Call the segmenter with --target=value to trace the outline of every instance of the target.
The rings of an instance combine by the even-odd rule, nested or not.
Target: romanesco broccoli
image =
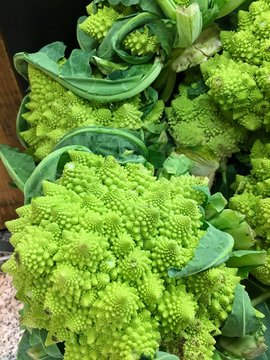
[[[270,265],[269,267],[270,257],[269,247],[270,241],[270,226],[269,222],[270,210],[270,156],[270,143],[263,144],[259,139],[254,144],[251,150],[250,160],[251,164],[251,170],[250,175],[246,176],[237,175],[235,184],[234,185],[236,193],[230,200],[229,204],[231,209],[235,210],[245,215],[248,222],[255,232],[256,236],[256,240],[254,246],[256,249],[267,250],[267,260],[265,266],[260,266],[251,272],[260,280],[260,281],[270,286]]]
[[[209,94],[204,93],[193,99],[189,97],[186,86],[181,84],[179,88],[180,94],[171,103],[171,107],[165,108],[169,126],[169,130],[173,138],[179,152],[183,153],[190,157],[194,161],[201,160],[203,171],[203,159],[206,159],[206,168],[210,163],[209,159],[214,160],[218,163],[229,157],[234,153],[239,151],[239,146],[244,142],[247,132],[243,127],[230,120],[230,116],[226,116],[212,100]]]
[[[163,102],[159,100],[154,108],[145,118],[145,123],[142,117],[141,105],[143,106],[140,95],[130,99],[126,103],[124,101],[112,104],[101,103],[87,100],[81,98],[33,66],[29,65],[28,70],[31,91],[29,95],[30,99],[24,106],[29,110],[21,115],[29,125],[28,129],[20,133],[21,137],[30,148],[32,148],[37,159],[42,159],[51,152],[56,143],[69,131],[78,127],[93,125],[117,128],[126,128],[132,130],[136,130],[140,129],[149,123],[158,123],[164,108]]]
[[[199,188],[207,185],[208,180],[202,177],[186,176],[158,179],[153,174],[152,168],[147,168],[140,164],[129,163],[124,166],[119,165],[112,156],[106,158],[86,152],[70,151],[71,161],[65,165],[62,176],[54,183],[43,181],[44,196],[34,198],[30,204],[18,209],[19,219],[9,221],[6,225],[12,233],[11,242],[15,248],[14,253],[2,268],[12,276],[18,298],[27,304],[22,324],[35,328],[44,328],[48,330],[48,340],[65,342],[64,359],[139,360],[142,355],[152,360],[158,349],[172,351],[184,360],[196,359],[211,360],[214,352],[215,336],[219,334],[219,328],[231,311],[234,289],[240,278],[235,275],[235,271],[223,265],[180,280],[170,278],[167,272],[169,267],[182,268],[191,259],[200,239],[205,233],[200,207],[205,201],[205,195]]]
[[[233,119],[250,131],[254,131],[263,127],[269,130],[270,117],[269,98],[269,63],[270,59],[269,46],[270,12],[270,3],[264,0],[258,0],[251,3],[248,11],[239,11],[238,16],[238,27],[236,31],[221,31],[221,40],[223,48],[223,55],[217,55],[201,65],[201,70],[207,85],[210,89],[208,93],[211,97],[223,110],[232,112]]]

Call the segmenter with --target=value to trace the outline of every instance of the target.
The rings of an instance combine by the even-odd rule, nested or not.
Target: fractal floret
[[[58,141],[68,132],[78,127],[91,126],[101,126],[115,128],[123,128],[133,130],[137,130],[143,128],[144,124],[153,123],[158,123],[164,108],[163,102],[159,100],[151,112],[143,119],[143,112],[140,110],[143,105],[140,94],[132,98],[128,102],[108,103],[102,103],[83,99],[64,87],[44,73],[30,64],[28,70],[30,85],[29,101],[26,102],[25,107],[28,111],[22,112],[22,118],[28,123],[28,129],[21,132],[20,136],[31,149],[38,160],[42,159],[51,152]]]
[[[270,225],[269,221],[270,215],[270,144],[261,142],[259,139],[254,144],[252,148],[250,157],[251,169],[250,175],[247,176],[237,175],[236,181],[234,185],[236,193],[230,200],[230,205],[231,209],[236,210],[244,215],[257,236],[254,246],[258,250],[267,250],[267,260],[265,266],[260,266],[253,271],[253,274],[262,282],[270,286]]]
[[[217,160],[218,162],[229,157],[240,149],[238,146],[242,144],[246,136],[246,129],[226,117],[226,116],[212,100],[208,94],[204,93],[195,98],[190,98],[187,91],[187,86],[181,85],[179,89],[180,93],[171,103],[171,107],[165,108],[169,126],[169,130],[176,144],[180,151],[185,153],[186,150],[190,150],[196,153],[200,156],[206,156]]]
[[[31,203],[18,209],[19,218],[6,223],[12,234],[11,241],[15,249],[14,254],[3,266],[4,271],[13,276],[13,283],[17,290],[17,298],[27,304],[21,323],[32,328],[47,329],[49,342],[65,342],[64,360],[105,360],[137,360],[142,358],[153,359],[158,349],[171,351],[185,360],[196,359],[211,360],[214,352],[215,338],[220,332],[219,328],[231,312],[234,290],[240,279],[234,270],[227,268],[224,264],[189,277],[178,279],[169,277],[168,268],[182,268],[193,258],[195,250],[204,234],[201,206],[205,201],[205,194],[199,189],[207,185],[207,179],[202,177],[186,176],[158,179],[154,176],[152,167],[131,163],[120,165],[112,156],[104,157],[86,152],[72,150],[70,154],[71,161],[65,164],[62,176],[55,182],[43,181],[44,195],[34,198]]]
[[[201,70],[203,74],[206,84],[210,88],[208,93],[211,97],[221,108],[225,112],[232,112],[233,119],[250,131],[254,131],[264,127],[268,132],[270,121],[269,94],[270,85],[269,78],[270,60],[269,43],[270,19],[270,5],[268,1],[260,0],[251,3],[248,11],[239,11],[238,16],[238,28],[234,31],[221,31],[221,40],[223,48],[223,55],[217,55],[201,65]]]

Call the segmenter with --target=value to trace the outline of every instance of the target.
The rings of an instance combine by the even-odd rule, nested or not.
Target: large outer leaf
[[[249,296],[242,285],[238,284],[235,290],[235,296],[232,311],[221,330],[222,334],[228,337],[243,337],[252,333],[260,329],[263,322],[256,315],[255,310],[251,303]]]
[[[201,239],[198,246],[195,251],[193,259],[182,269],[173,269],[173,268],[169,270],[169,276],[178,278],[185,277],[198,273],[205,270],[219,265],[227,260],[232,250],[234,243],[233,239],[230,235],[219,230],[215,228],[210,224],[206,233]]]
[[[158,360],[179,360],[179,357],[175,355],[160,351],[159,350],[156,354],[155,359]]]
[[[21,144],[26,148],[27,148],[27,146],[20,134],[20,132],[26,131],[29,127],[29,126],[25,119],[23,119],[22,114],[23,114],[29,110],[24,106],[30,101],[29,95],[26,95],[23,99],[19,108],[16,119],[16,130],[17,136]]]
[[[47,334],[46,330],[33,329],[29,330],[25,330],[22,338],[19,345],[17,355],[17,360],[46,360],[63,359],[63,356],[58,348],[56,344],[49,346],[45,346],[45,341]]]
[[[36,167],[33,158],[29,155],[20,151],[19,149],[10,147],[6,145],[0,145],[0,157],[7,171],[14,182],[20,190],[24,191],[24,187],[26,182],[35,169]]]
[[[91,76],[90,66],[87,60],[89,53],[79,49],[74,50],[71,58],[67,60],[64,66],[59,67],[57,61],[61,59],[65,47],[63,43],[55,42],[43,48],[38,52],[31,54],[21,52],[14,55],[14,64],[17,71],[28,80],[28,64],[31,64],[42,71],[65,87],[72,91],[83,98],[90,100],[109,102],[118,101],[132,97],[145,90],[148,86],[152,84],[159,74],[163,66],[161,59],[157,58],[151,64],[133,65],[129,69],[118,74],[113,78],[99,79]],[[61,73],[61,68],[64,71]]]
[[[76,129],[66,134],[56,145],[54,149],[55,150],[59,149],[66,146],[79,144],[85,146],[93,152],[104,156],[111,155],[117,158],[122,155],[127,151],[131,152],[135,154],[141,155],[147,159],[148,157],[148,151],[143,141],[128,130],[124,130],[101,127],[90,126]]]
[[[266,327],[266,331],[264,335],[266,346],[267,344],[267,349],[265,353],[255,359],[256,360],[269,360],[270,358],[270,315],[269,304],[265,302],[262,302],[256,306],[256,309],[263,313],[265,317],[264,316],[263,322]]]
[[[141,0],[140,2],[140,6],[143,11],[153,13],[157,15],[161,18],[165,17],[164,16],[161,9],[157,3],[155,2],[157,1]]]
[[[232,252],[230,257],[226,263],[227,266],[236,268],[249,266],[257,266],[262,265],[265,263],[266,257],[266,252],[264,251],[248,250],[238,250]]]
[[[45,180],[51,181],[55,181],[61,174],[61,170],[63,169],[64,163],[70,160],[68,153],[69,150],[78,150],[91,152],[88,148],[78,145],[73,145],[61,148],[55,151],[50,154],[40,162],[29,178],[25,184],[24,190],[25,200],[25,204],[28,204],[32,198],[42,195],[42,182]]]
[[[88,16],[81,16],[78,20],[77,24],[76,33],[78,43],[81,49],[86,51],[90,51],[94,50],[97,46],[98,42],[96,39],[92,38],[88,35],[82,30],[81,30],[79,26],[87,17]]]

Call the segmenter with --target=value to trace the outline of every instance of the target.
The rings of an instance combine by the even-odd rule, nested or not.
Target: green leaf
[[[222,212],[222,211],[225,207],[227,205],[227,201],[220,192],[218,192],[212,195],[211,195],[206,206],[205,211],[205,216],[206,220],[208,220],[214,216]]]
[[[88,53],[77,48],[72,54],[70,59],[66,61],[62,67],[59,67],[58,63],[53,61],[45,52],[38,52],[33,54],[23,53],[17,53],[14,57],[14,63],[18,72],[27,79],[28,74],[27,71],[28,63],[38,68],[66,88],[72,91],[79,96],[88,100],[92,100],[108,102],[118,101],[132,97],[143,91],[152,84],[159,74],[163,67],[163,64],[160,58],[156,58],[152,63],[140,65],[134,65],[125,71],[119,72],[112,78],[101,79],[90,76],[90,67],[88,63]],[[54,46],[58,45],[54,42]]]
[[[213,360],[222,360],[222,358],[220,356],[218,351],[215,351],[213,356]]]
[[[262,355],[256,358],[255,360],[269,360],[270,358],[270,313],[269,306],[266,302],[262,302],[257,305],[256,304],[256,309],[260,311],[264,316],[263,322],[266,328],[266,330],[264,334],[265,343],[267,347],[267,348],[266,352]]]
[[[212,225],[221,230],[229,229],[231,228],[238,227],[244,220],[245,216],[238,212],[230,209],[225,209],[219,214],[214,217],[210,220],[209,221]]]
[[[222,334],[228,337],[243,337],[252,333],[256,331],[261,328],[262,322],[257,316],[254,308],[251,303],[249,296],[245,289],[242,285],[238,284],[236,287],[234,301],[231,314],[230,314],[221,330]]]
[[[16,359],[19,360],[31,360],[31,359],[28,354],[27,356],[27,351],[29,348],[30,347],[29,342],[29,333],[26,329],[26,331],[24,331],[23,335],[20,341],[18,348],[17,355]]]
[[[118,20],[116,20],[102,41],[97,51],[97,53],[98,57],[109,60],[113,60],[114,55],[115,51],[113,47],[113,43],[112,39],[114,38],[117,31],[121,29],[124,25],[130,21],[130,17],[126,17],[128,18],[121,18]]]
[[[79,80],[83,81],[87,80],[91,76],[92,72],[90,65],[90,62],[91,52],[86,51],[79,49],[74,49],[71,53],[71,54],[67,61],[62,65],[59,77],[66,79],[64,80],[69,81],[74,81],[75,79],[76,83]]]
[[[123,155],[127,150],[132,151],[133,154],[141,155],[147,159],[148,157],[148,151],[143,141],[132,132],[127,130],[107,128],[105,127],[87,126],[89,127],[82,127],[69,132],[58,142],[54,148],[56,150],[66,146],[79,144],[86,147],[94,153],[105,156],[112,155],[116,158]]]
[[[91,60],[92,64],[93,62],[103,74],[106,75],[110,74],[115,71],[124,71],[128,69],[129,65],[126,64],[113,62],[96,56],[92,56]]]
[[[8,173],[18,188],[23,192],[25,184],[30,176],[36,168],[33,158],[29,155],[20,151],[19,149],[10,147],[6,145],[0,145],[0,157]]]
[[[227,266],[230,267],[236,268],[243,267],[257,266],[265,264],[266,258],[266,252],[264,251],[248,250],[237,250],[232,252],[230,257],[226,263]]]
[[[79,25],[87,19],[87,16],[81,16],[78,20],[77,24],[76,33],[78,43],[81,49],[89,52],[97,48],[98,42],[96,39],[92,38],[88,35],[82,30],[80,29]]]
[[[165,352],[159,351],[157,351],[155,358],[155,359],[160,360],[179,360],[179,357],[175,355],[170,354]]]
[[[47,347],[45,344],[44,339],[47,335],[47,331],[43,329],[42,330],[36,329],[27,330],[29,329],[25,330],[19,345],[18,350],[17,356],[17,360],[44,360],[63,359],[63,356],[56,344]]]
[[[147,0],[141,0],[140,5],[141,9],[145,12],[147,12],[152,13],[157,15],[161,18],[164,17],[164,16],[160,7],[156,2]]]
[[[165,176],[165,177],[185,175],[188,174],[189,171],[192,166],[192,162],[186,156],[182,154],[178,154],[174,152],[172,152],[168,158],[164,161],[162,170],[160,176]]]
[[[59,166],[63,169],[63,160],[62,162],[63,156],[69,162],[68,151],[71,150],[78,150],[91,152],[88,148],[80,145],[73,145],[71,146],[67,146],[59,149],[53,152],[46,157],[40,162],[27,181],[26,181],[24,189],[25,200],[25,204],[28,204],[32,198],[42,195],[42,182],[45,180],[51,181],[55,181],[61,175],[61,171],[59,171]]]
[[[224,17],[225,16],[232,12],[246,1],[248,0],[234,0],[233,2],[230,0],[223,0],[223,3],[226,3],[221,7],[220,5],[219,8],[220,9],[219,11],[218,18]],[[217,2],[221,2],[220,0],[216,0]]]
[[[171,21],[162,19],[163,20],[158,20],[150,22],[147,26],[151,31],[151,32],[157,36],[160,43],[161,48],[163,49],[167,57],[170,55],[173,45],[175,40],[176,28],[175,24]]]
[[[170,277],[174,277],[179,278],[190,276],[210,268],[217,266],[226,261],[229,257],[233,247],[234,242],[231,236],[215,228],[211,225],[210,223],[205,235],[200,239],[198,246],[195,251],[194,256],[187,264],[182,270],[171,268],[168,273]]]
[[[62,42],[57,41],[45,46],[35,53],[29,54],[25,52],[21,52],[14,55],[14,65],[18,73],[28,80],[28,62],[42,70],[45,69],[48,75],[53,74],[54,76],[58,76],[59,70],[58,63],[57,63],[60,59],[64,57],[64,54],[66,47]]]
[[[41,329],[37,331],[39,331],[39,335],[42,346],[49,356],[50,356],[55,359],[63,359],[63,356],[56,344],[48,346],[45,345],[46,340],[48,332],[44,329]]]
[[[25,131],[29,128],[29,124],[27,122],[21,115],[25,113],[29,111],[28,110],[25,105],[30,101],[30,99],[29,95],[26,95],[23,99],[21,103],[17,114],[16,121],[16,130],[17,136],[21,144],[24,148],[27,148],[27,146],[20,134],[21,132]]]
[[[57,62],[64,57],[66,47],[64,43],[59,41],[56,41],[41,48],[38,53],[33,54],[34,56],[38,56],[38,54],[42,53],[46,55],[49,59],[55,62]]]
[[[237,227],[232,228],[223,230],[230,234],[234,238],[235,242],[235,248],[238,249],[248,249],[254,244],[255,238],[256,235],[252,229],[246,221],[244,221]]]

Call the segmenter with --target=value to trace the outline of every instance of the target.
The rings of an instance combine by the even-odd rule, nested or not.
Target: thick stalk
[[[233,11],[241,5],[248,0],[238,0],[230,1],[232,0],[227,0],[227,3],[223,6],[225,7],[221,8],[219,14],[217,18],[219,18],[223,17],[227,15]]]
[[[174,20],[176,20],[176,6],[173,0],[156,0],[156,1],[162,10],[164,14],[165,14],[167,18]]]
[[[262,302],[263,302],[270,298],[270,291],[268,291],[264,293],[257,297],[252,300],[252,304],[254,307]]]

